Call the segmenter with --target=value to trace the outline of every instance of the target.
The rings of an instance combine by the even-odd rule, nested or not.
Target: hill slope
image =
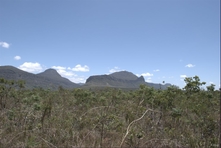
[[[0,66],[0,77],[5,79],[14,80],[24,80],[26,83],[26,88],[30,88],[30,89],[38,87],[53,89],[57,89],[60,85],[61,86],[64,88],[74,88],[79,87],[79,85],[72,82],[67,79],[62,77],[58,74],[56,70],[50,69],[46,70],[46,71],[39,74],[34,74],[26,72],[12,66]]]
[[[139,77],[138,77],[132,73],[127,71],[116,72],[109,75],[99,75],[91,76],[87,79],[85,84],[81,85],[74,83],[67,79],[62,77],[61,76],[56,70],[52,69],[48,69],[43,72],[38,74],[34,74],[26,72],[12,66],[0,66],[0,78],[8,79],[13,80],[24,80],[26,83],[25,87],[30,89],[40,87],[45,89],[49,88],[50,89],[58,89],[59,86],[63,86],[61,87],[68,89],[83,87],[81,88],[102,88],[106,87],[132,89],[137,89],[142,84],[147,85],[156,89],[165,89],[169,86],[171,86],[171,84],[167,84],[163,85],[159,84],[145,82],[144,78],[143,76]]]
[[[127,80],[136,80],[138,77],[131,72],[125,71],[119,71],[121,72],[116,72],[109,75],[118,79]]]
[[[139,77],[138,77],[132,73],[127,71],[123,71],[119,72],[116,72],[109,75],[104,75],[90,76],[86,81],[86,85],[85,83],[84,87],[109,87],[120,88],[124,88],[137,89],[142,84],[147,85],[156,89],[165,89],[169,86],[171,86],[171,84],[166,84],[164,85],[151,83],[145,82],[144,78],[143,76]]]

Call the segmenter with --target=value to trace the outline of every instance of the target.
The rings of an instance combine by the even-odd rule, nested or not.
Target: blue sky
[[[220,0],[52,0],[0,0],[0,65],[11,65],[32,73],[38,73],[50,68],[54,68],[63,76],[74,82],[84,82],[91,75],[109,74],[113,72],[124,70],[130,71],[139,76],[142,74],[147,82],[160,83],[165,82],[177,85],[183,88],[184,84],[183,78],[198,75],[202,81],[207,82],[207,86],[212,83],[216,85],[216,89],[220,87]]]

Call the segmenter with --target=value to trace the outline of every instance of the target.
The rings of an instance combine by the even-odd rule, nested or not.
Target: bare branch
[[[120,146],[121,148],[123,144],[125,140],[125,139],[129,133],[130,132],[130,128],[132,125],[134,123],[142,119],[148,111],[156,112],[158,112],[151,109],[147,109],[140,118],[137,119],[132,121],[128,126],[127,129],[126,133],[123,138],[121,142]]]

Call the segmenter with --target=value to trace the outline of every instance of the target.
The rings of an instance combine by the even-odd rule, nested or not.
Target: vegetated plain
[[[214,85],[209,86],[204,90],[199,88],[206,83],[200,81],[199,77],[185,78],[186,86],[182,89],[171,86],[164,90],[157,90],[145,85],[140,85],[139,89],[135,90],[125,91],[119,89],[109,88],[91,90],[78,88],[72,89],[65,89],[61,87],[57,90],[53,90],[39,88],[31,89],[24,89],[25,83],[21,81],[8,80],[1,78],[0,83],[0,147],[183,147],[218,147],[219,139],[219,120],[220,112],[219,107],[220,91],[214,89]]]

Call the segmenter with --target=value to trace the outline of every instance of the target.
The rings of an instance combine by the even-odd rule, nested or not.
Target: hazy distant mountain
[[[91,76],[87,79],[85,84],[81,83],[82,84],[77,84],[72,82],[66,78],[63,78],[56,70],[52,69],[48,69],[41,73],[37,74],[33,74],[19,69],[12,66],[0,66],[0,78],[3,78],[13,80],[24,80],[26,83],[26,88],[31,88],[29,89],[40,87],[46,89],[44,88],[54,89],[58,89],[59,86],[62,86],[64,88],[69,89],[81,87],[82,88],[100,88],[107,87],[127,89],[135,89],[139,88],[140,85],[143,84],[147,85],[156,89],[165,89],[169,86],[171,86],[171,84],[164,84],[166,85],[145,82],[144,77],[142,76],[138,77],[132,73],[127,71],[116,72],[109,75],[99,75]]]
[[[138,77],[132,73],[127,71],[119,71],[121,72],[116,72],[109,75],[112,76],[118,79],[127,80],[136,80]]]
[[[100,75],[96,76],[90,76],[86,81],[85,87],[86,86],[98,86],[107,87],[124,88],[135,88],[139,87],[140,84],[144,84],[145,82],[143,78],[144,77],[137,78],[136,80],[120,79],[115,77],[111,75]]]
[[[62,86],[64,88],[74,88],[79,87],[81,86],[77,84],[72,82],[68,79],[61,76],[56,70],[52,69],[48,69],[43,72],[36,75],[43,77],[44,77],[44,78],[53,82],[53,85],[60,86]]]
[[[90,76],[86,81],[86,85],[85,83],[84,87],[106,87],[123,88],[132,88],[134,89],[139,88],[140,85],[143,84],[147,85],[156,89],[165,89],[169,86],[172,86],[169,84],[165,84],[165,85],[150,83],[145,82],[144,77],[142,76],[138,77],[132,73],[127,71],[122,71],[120,72],[116,72],[109,75],[104,75]]]
[[[3,78],[13,80],[24,80],[26,83],[26,87],[31,89],[32,88],[42,87],[43,88],[57,89],[60,85],[61,86],[64,88],[75,88],[81,86],[79,85],[74,83],[67,79],[62,77],[58,74],[56,70],[52,69],[49,69],[43,72],[38,74],[34,74],[26,72],[12,66],[0,66],[0,78]]]
[[[75,83],[81,86],[85,85],[85,83]]]
[[[48,78],[55,79],[63,79],[59,73],[54,69],[48,69],[43,72],[36,75],[41,76]]]
[[[167,87],[173,86],[169,83],[161,84],[157,83],[159,84],[155,83],[146,82],[146,86],[147,85],[156,89],[160,89],[164,90],[168,88]]]

